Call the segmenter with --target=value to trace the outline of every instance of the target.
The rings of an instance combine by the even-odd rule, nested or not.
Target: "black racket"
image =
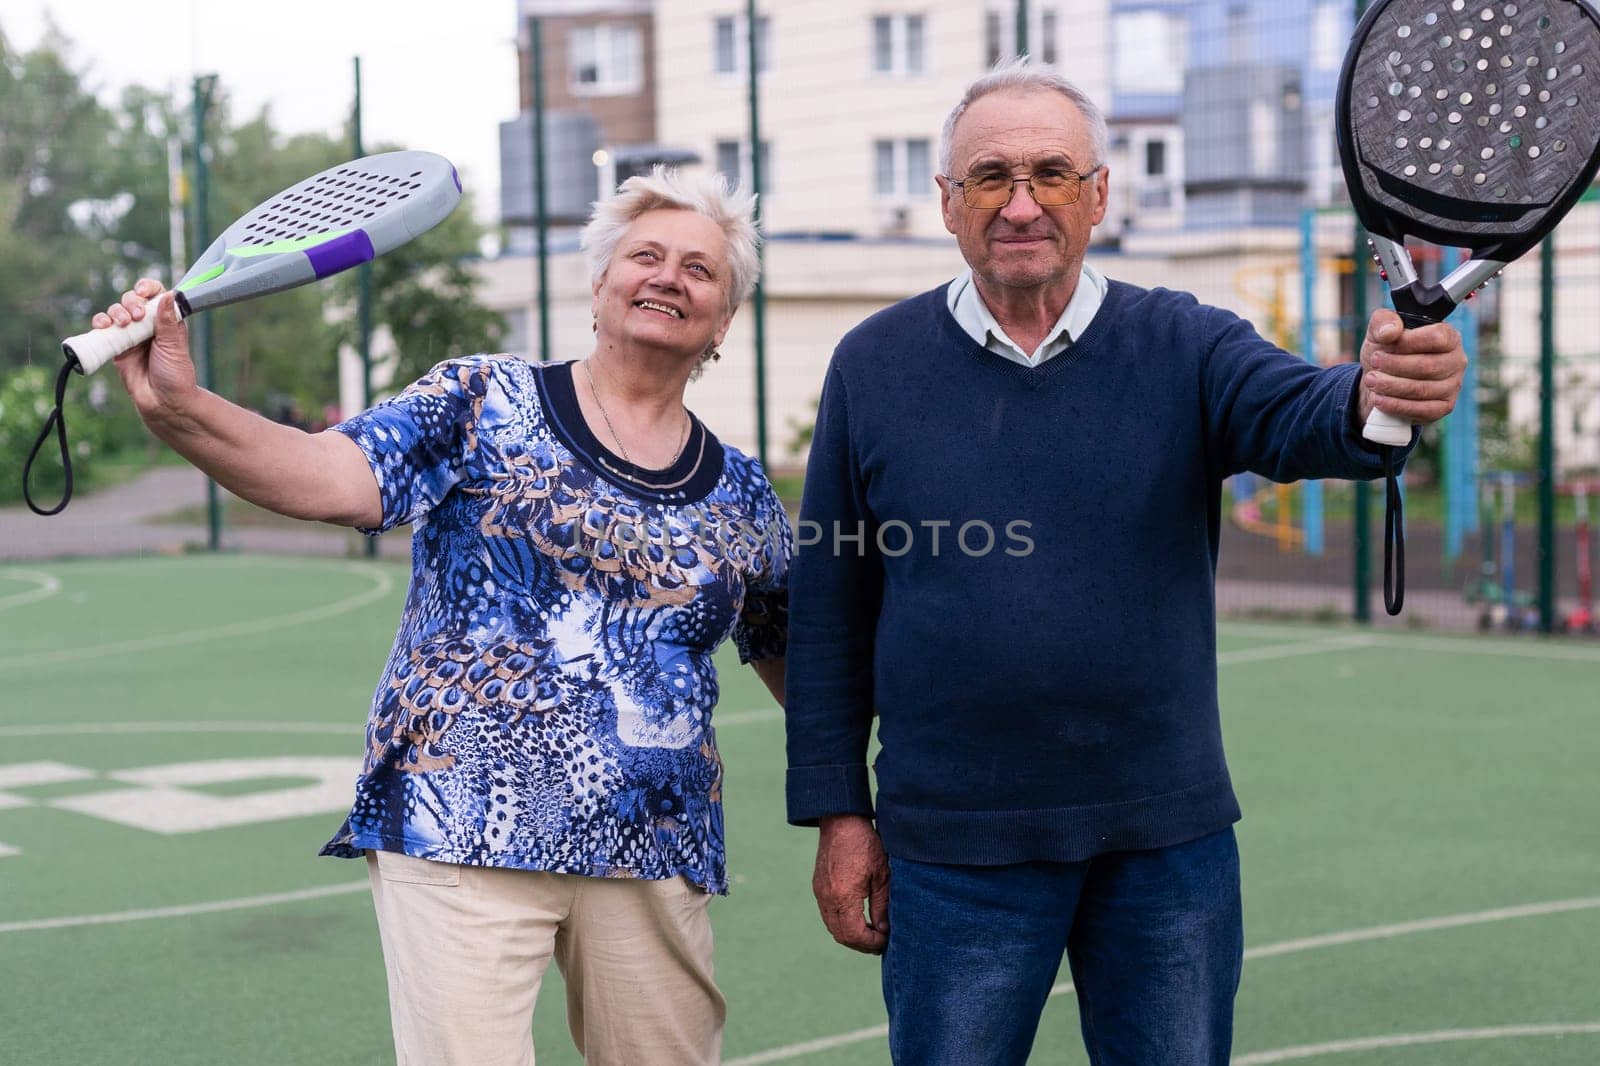
[[[1341,161],[1355,213],[1368,231],[1396,309],[1407,328],[1443,321],[1457,304],[1548,235],[1591,184],[1600,162],[1600,18],[1586,0],[1523,0],[1490,3],[1482,0],[1378,0],[1357,25],[1341,71],[1336,107],[1336,130]],[[1383,451],[1386,472],[1385,605],[1390,615],[1400,612],[1404,593],[1403,519],[1391,448],[1409,444],[1412,426],[1374,409],[1363,434]],[[1404,243],[1408,236],[1470,251],[1471,258],[1436,284],[1423,285]]]

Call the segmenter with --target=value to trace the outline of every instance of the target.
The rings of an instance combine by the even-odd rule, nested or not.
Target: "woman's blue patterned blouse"
[[[711,892],[726,892],[720,762],[710,717],[719,693],[712,652],[731,634],[743,661],[784,655],[792,534],[786,514],[757,462],[719,441],[695,419],[681,458],[667,471],[639,470],[606,450],[582,421],[569,364],[537,365],[506,357],[481,356],[442,363],[397,397],[334,427],[362,447],[380,484],[384,528],[413,523],[413,573],[397,636],[375,695],[353,810],[322,853],[352,857],[367,849],[395,851],[445,862],[660,880],[680,875]]]

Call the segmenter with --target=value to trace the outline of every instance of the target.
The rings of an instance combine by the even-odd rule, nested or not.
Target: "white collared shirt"
[[[1060,317],[1034,352],[1026,353],[1002,329],[981,297],[969,268],[951,282],[947,294],[947,306],[959,326],[976,342],[996,354],[1029,367],[1035,367],[1070,347],[1086,330],[1104,300],[1107,286],[1105,278],[1088,265],[1084,263],[1074,294]]]

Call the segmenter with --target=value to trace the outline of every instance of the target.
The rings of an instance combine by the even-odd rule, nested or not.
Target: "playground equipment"
[[[1273,539],[1281,553],[1301,552],[1307,550],[1307,535],[1305,530],[1294,524],[1292,500],[1293,486],[1271,482],[1246,473],[1234,476],[1232,480],[1233,494],[1232,518],[1236,526],[1248,533]],[[1270,503],[1273,513],[1269,519],[1266,515],[1266,508]]]
[[[1323,513],[1323,487],[1319,481],[1304,481],[1291,485],[1262,482],[1258,489],[1255,476],[1245,473],[1231,479],[1233,503],[1231,515],[1235,525],[1246,533],[1274,539],[1279,552],[1321,556],[1324,546]],[[1242,299],[1258,306],[1261,312],[1255,319],[1262,335],[1286,350],[1293,351],[1298,342],[1303,358],[1316,364],[1316,325],[1313,285],[1317,267],[1312,231],[1314,211],[1303,212],[1299,270],[1301,274],[1301,316],[1297,338],[1289,316],[1288,297],[1294,286],[1291,280],[1296,265],[1287,261],[1243,265],[1234,273],[1234,289]],[[1298,519],[1296,523],[1294,496],[1299,495]],[[1273,517],[1269,520],[1263,516],[1270,505]]]
[[[1478,619],[1479,630],[1503,629],[1512,632],[1537,630],[1539,623],[1538,609],[1531,594],[1516,589],[1516,521],[1515,508],[1516,486],[1520,476],[1508,471],[1487,474],[1483,483],[1483,506],[1482,535],[1484,542],[1484,561],[1476,587],[1476,597],[1482,604]],[[1495,534],[1495,506],[1498,500],[1498,538]],[[1469,603],[1475,598],[1473,589],[1468,587]]]
[[[1479,484],[1478,500],[1481,559],[1477,574],[1466,585],[1463,593],[1467,603],[1489,605],[1498,601],[1501,589],[1498,578],[1496,539],[1494,533],[1495,503],[1497,496],[1497,483],[1485,477]]]
[[[1600,631],[1595,615],[1593,597],[1594,543],[1591,530],[1589,508],[1589,496],[1592,491],[1600,490],[1600,478],[1590,482],[1574,482],[1565,490],[1574,498],[1575,516],[1575,545],[1578,605],[1559,619],[1561,632],[1593,635]]]

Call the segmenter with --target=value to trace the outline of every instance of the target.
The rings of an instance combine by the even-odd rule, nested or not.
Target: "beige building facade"
[[[580,112],[592,116],[599,125],[604,145],[644,143],[656,140],[654,71],[656,56],[651,0],[519,0],[517,47],[521,111],[533,108],[530,20],[538,16],[541,26],[545,108],[552,112]]]
[[[1015,3],[951,0],[815,3],[789,1],[758,8],[759,109],[764,143],[764,223],[771,234],[848,234],[871,237],[937,237],[944,233],[933,176],[938,169],[940,127],[965,85],[1012,48]],[[695,0],[657,0],[657,125],[662,142],[694,150],[709,165],[742,179],[750,173],[746,20],[742,3]],[[1029,48],[1047,51],[1059,59],[1070,37],[1071,77],[1092,95],[1103,96],[1105,18],[1086,15],[1066,26],[1056,15],[1057,5],[1036,5]]]

